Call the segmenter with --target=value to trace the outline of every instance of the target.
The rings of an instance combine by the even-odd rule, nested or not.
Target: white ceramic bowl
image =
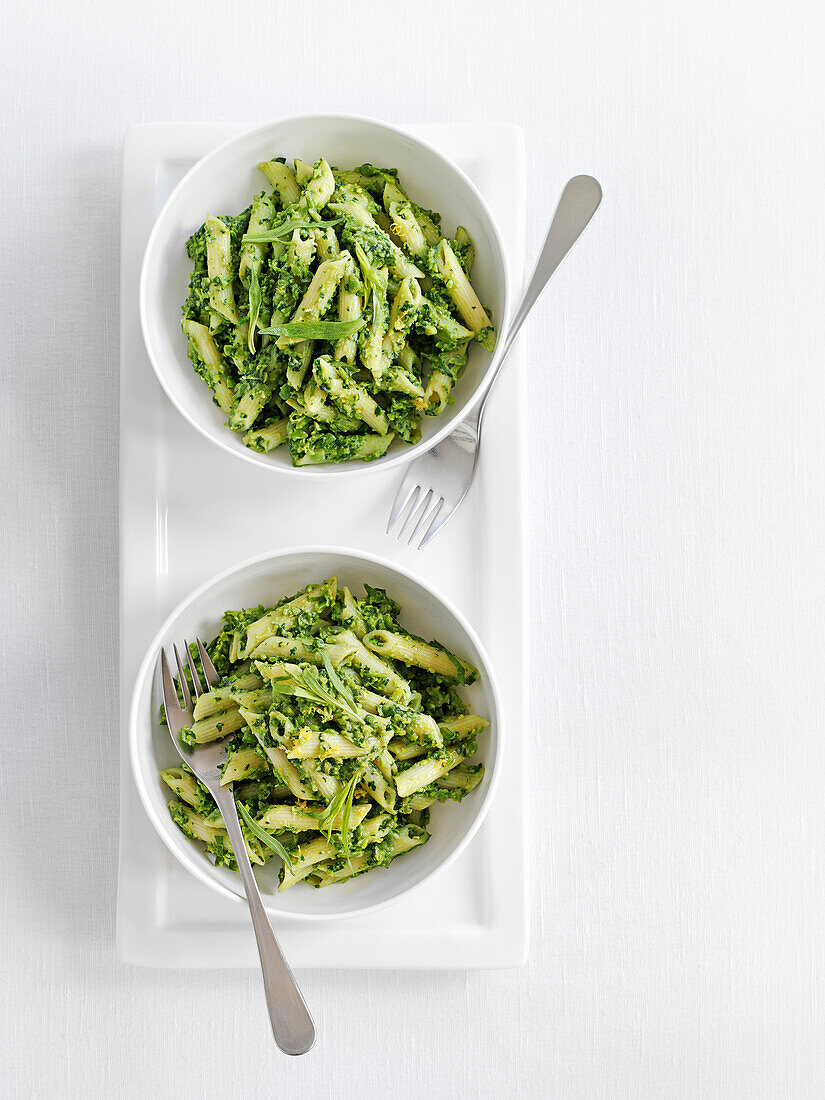
[[[130,713],[130,753],[137,789],[154,827],[173,855],[197,877],[231,899],[243,897],[238,875],[226,868],[213,866],[202,845],[185,837],[170,817],[166,804],[172,796],[159,777],[160,770],[180,763],[168,730],[158,723],[160,696],[155,672],[160,646],[199,636],[209,640],[218,632],[224,610],[270,603],[311,583],[333,575],[358,593],[365,583],[384,588],[402,607],[401,623],[416,635],[436,639],[480,669],[479,681],[461,692],[474,712],[489,718],[490,725],[479,738],[479,757],[486,764],[483,782],[459,803],[449,801],[432,807],[429,842],[394,861],[388,869],[378,869],[351,881],[317,891],[301,882],[280,896],[277,892],[278,859],[256,870],[267,909],[274,914],[300,919],[337,918],[362,914],[390,904],[438,871],[444,870],[464,849],[480,825],[490,803],[498,779],[502,736],[499,694],[489,660],[473,628],[447,599],[406,571],[380,558],[347,549],[310,547],[279,551],[239,564],[205,583],[173,611],[150,645],[135,684]]]
[[[343,115],[312,115],[276,121],[224,144],[195,165],[171,194],[156,221],[145,252],[140,285],[140,313],[145,345],[158,379],[173,404],[198,431],[225,450],[259,466],[304,477],[329,477],[380,469],[406,462],[444,437],[473,408],[488,387],[493,357],[473,340],[466,370],[454,390],[455,404],[436,417],[423,417],[421,441],[414,446],[395,440],[386,455],[369,463],[355,462],[294,468],[285,447],[262,456],[244,446],[240,435],[231,431],[203,381],[194,374],[181,330],[181,306],[186,297],[191,266],[184,243],[210,213],[233,213],[244,209],[265,183],[256,165],[277,155],[314,162],[321,155],[334,165],[348,168],[366,162],[398,169],[409,194],[423,205],[442,213],[444,227],[452,234],[459,223],[468,229],[477,250],[471,279],[482,301],[490,307],[498,333],[504,330],[509,310],[509,287],[502,243],[490,211],[474,185],[459,168],[422,141],[378,121]]]

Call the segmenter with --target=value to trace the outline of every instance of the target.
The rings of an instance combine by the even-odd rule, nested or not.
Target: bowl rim
[[[502,336],[509,328],[511,305],[511,283],[507,255],[498,225],[484,197],[463,169],[429,143],[411,134],[408,130],[368,116],[338,112],[311,112],[274,119],[263,125],[247,129],[221,143],[194,164],[172,190],[155,218],[144,250],[139,281],[139,315],[144,346],[156,377],[167,397],[184,419],[204,437],[231,455],[278,475],[312,478],[319,480],[373,473],[399,467],[434,447],[475,410],[493,383],[503,343]],[[488,222],[501,264],[503,308],[497,328],[497,344],[482,375],[460,412],[444,417],[444,423],[427,439],[406,447],[395,454],[344,468],[334,463],[300,467],[274,465],[247,447],[237,450],[222,433],[218,435],[198,420],[173,393],[165,378],[165,371],[150,337],[149,279],[151,253],[156,250],[167,211],[183,189],[188,186],[193,176],[235,144],[280,125],[305,123],[318,120],[358,122],[404,136],[438,159],[463,181],[473,194]]]
[[[502,765],[504,736],[500,688],[487,651],[474,627],[450,599],[414,572],[380,555],[332,544],[308,544],[288,547],[252,556],[214,574],[181,600],[166,617],[149,644],[134,680],[128,714],[129,756],[132,776],[144,809],[156,833],[180,865],[224,897],[246,905],[246,897],[239,883],[237,892],[213,876],[208,868],[173,845],[169,823],[155,809],[139,760],[139,737],[141,700],[146,684],[153,676],[160,646],[175,619],[184,613],[210,589],[235,574],[261,563],[304,554],[323,553],[347,559],[352,563],[369,562],[397,573],[428,591],[469,636],[480,657],[480,673],[486,677],[492,700],[495,724],[496,751],[493,769],[485,770],[486,788],[475,816],[465,834],[447,857],[417,881],[406,886],[390,898],[380,900],[345,913],[308,913],[286,912],[271,904],[279,895],[261,894],[265,909],[280,919],[299,922],[346,920],[372,913],[392,905],[447,869],[466,849],[486,817],[498,786]]]

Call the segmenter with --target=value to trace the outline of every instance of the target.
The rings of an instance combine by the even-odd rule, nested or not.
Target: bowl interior
[[[167,803],[172,796],[159,777],[160,769],[175,766],[180,762],[167,730],[156,720],[161,702],[155,671],[158,647],[198,635],[206,639],[218,633],[223,610],[270,603],[313,582],[333,575],[360,595],[365,583],[385,589],[402,607],[401,623],[414,634],[436,639],[477,666],[481,674],[477,683],[460,691],[473,710],[489,718],[490,726],[479,738],[479,755],[485,764],[485,779],[459,803],[436,804],[431,811],[429,842],[394,861],[390,867],[320,891],[300,883],[282,895],[277,894],[277,860],[255,871],[268,909],[276,914],[315,918],[349,916],[385,905],[445,865],[468,841],[486,809],[496,773],[499,721],[497,694],[487,660],[470,628],[422,583],[382,561],[346,551],[300,550],[284,552],[246,563],[202,587],[173,613],[150,649],[138,677],[133,698],[130,733],[133,768],[139,792],[155,828],[175,856],[198,877],[226,893],[240,896],[240,884],[235,872],[213,866],[202,845],[183,836],[168,814]]]
[[[193,372],[181,330],[180,308],[186,296],[191,265],[185,251],[185,242],[209,214],[238,213],[266,183],[255,165],[278,155],[313,162],[323,155],[335,167],[353,167],[365,162],[398,169],[406,190],[421,205],[442,213],[445,230],[452,235],[459,223],[469,231],[477,251],[471,279],[482,301],[490,307],[497,330],[501,331],[507,307],[506,267],[497,230],[484,203],[462,174],[443,157],[407,134],[370,120],[333,116],[312,116],[277,122],[237,138],[203,159],[180,184],[161,211],[147,248],[141,282],[141,314],[145,342],[158,377],[172,401],[194,426],[227,450],[264,467],[285,470],[307,476],[334,476],[377,468],[410,458],[461,418],[491,362],[492,357],[473,340],[466,369],[454,392],[455,404],[438,417],[423,417],[421,443],[414,448],[395,440],[386,456],[367,464],[354,462],[294,469],[284,448],[261,456],[245,447],[239,436],[228,429],[205,384]]]

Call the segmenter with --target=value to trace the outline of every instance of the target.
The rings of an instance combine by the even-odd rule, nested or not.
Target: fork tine
[[[421,517],[427,512],[433,495],[433,489],[428,489],[423,497],[418,497],[412,504],[404,522],[397,534],[397,539],[401,540],[404,534],[411,522],[413,523],[413,527],[417,527]]]
[[[421,490],[417,483],[408,488],[402,483],[396,496],[386,531],[388,535],[410,504],[410,514],[415,510],[417,500]],[[396,537],[400,539],[403,526]],[[410,519],[408,514],[407,521]]]
[[[180,707],[175,687],[164,648],[162,646],[160,655],[162,690],[164,704],[164,708],[168,720],[170,712],[180,712]]]
[[[428,529],[424,534],[418,545],[419,550],[424,548],[443,528],[454,513],[456,509],[452,509],[444,511],[440,518],[435,514]]]
[[[200,638],[196,637],[196,642],[206,682],[209,688],[214,688],[217,683],[219,678],[215,668]]]
[[[180,690],[184,701],[185,709],[188,710],[191,708],[191,697],[185,675],[184,669],[178,649],[176,644],[173,644],[179,675]]]
[[[419,542],[421,537],[428,531],[431,524],[436,517],[440,510],[444,498],[438,497],[433,491],[433,495],[426,510],[419,515],[417,523],[407,539],[408,546],[416,546]]]
[[[421,517],[415,529],[410,536],[408,541],[408,545],[413,545],[416,541],[417,536],[421,533],[421,539],[418,543],[418,549],[422,548],[424,539],[429,536],[433,524],[437,518],[444,503],[444,497],[439,497],[435,504]]]
[[[185,640],[184,645],[187,661],[192,677],[193,685],[196,698],[200,697],[202,693],[202,689],[199,677],[194,660],[191,654],[189,641]]]

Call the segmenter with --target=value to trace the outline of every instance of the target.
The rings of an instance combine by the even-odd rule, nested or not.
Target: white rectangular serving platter
[[[487,409],[481,459],[475,482],[459,514],[423,552],[404,547],[383,533],[400,472],[370,473],[330,485],[272,474],[239,461],[208,443],[171,406],[156,380],[144,350],[138,315],[138,284],[143,251],[153,222],[170,191],[197,159],[246,128],[222,124],[162,124],[130,128],[124,144],[122,207],[121,302],[120,610],[121,798],[116,950],[125,963],[159,967],[246,967],[259,965],[246,907],[217,895],[179,866],[154,832],[142,808],[131,775],[127,743],[127,712],[137,667],[160,622],[180,600],[212,574],[256,553],[296,544],[337,544],[378,553],[409,567],[453,599],[476,627],[498,672],[504,703],[505,749],[499,788],[485,823],[460,860],[393,906],[372,915],[333,922],[274,921],[288,959],[297,968],[484,968],[520,966],[526,961],[529,935],[527,757],[527,555],[524,385],[518,346]],[[459,164],[483,193],[502,232],[514,289],[522,283],[524,223],[524,151],[521,130],[503,125],[427,125],[408,128]]]

